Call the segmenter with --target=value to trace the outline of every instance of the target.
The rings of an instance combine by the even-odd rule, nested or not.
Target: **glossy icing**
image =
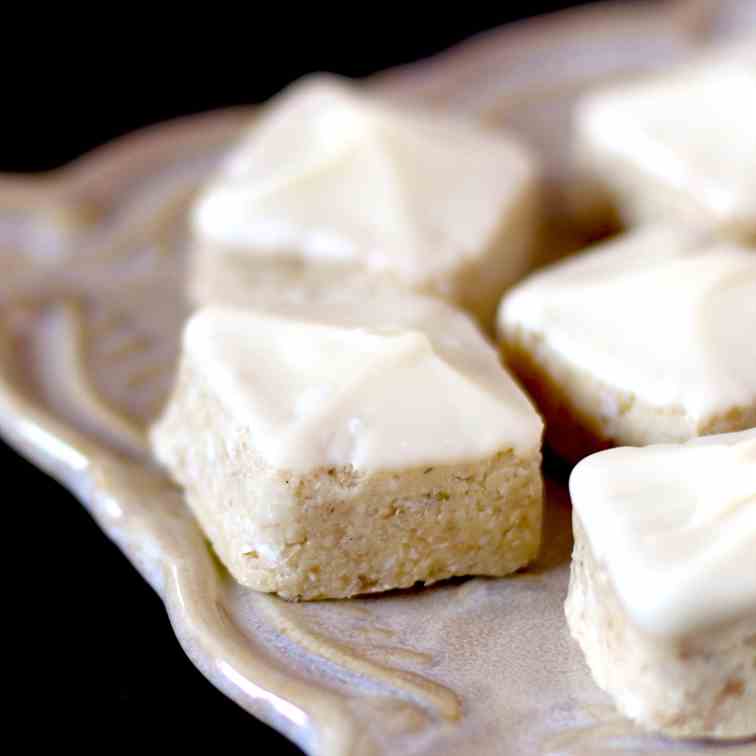
[[[677,226],[659,226],[624,234],[583,254],[531,276],[504,298],[498,317],[501,330],[517,328],[543,335],[549,346],[566,361],[588,372],[592,376],[655,407],[684,411],[697,425],[736,407],[750,407],[756,400],[756,339],[752,338],[756,321],[756,253],[751,249],[713,240],[705,234]]]
[[[679,445],[656,445],[640,448],[623,447],[594,454],[577,464],[569,480],[573,507],[587,534],[594,555],[607,569],[620,601],[635,624],[651,634],[676,637],[756,613],[756,429],[741,432],[704,437]]]
[[[494,242],[509,211],[534,181],[535,169],[529,154],[513,139],[465,119],[392,106],[335,77],[320,75],[304,79],[279,96],[258,119],[200,196],[193,212],[193,227],[199,239],[256,255],[299,257],[309,261],[348,263],[364,266],[372,272],[393,273],[409,284],[429,280],[478,255]]]
[[[226,404],[237,421],[249,426],[256,450],[271,466],[299,471],[341,465],[361,470],[395,469],[474,460],[511,448],[524,455],[538,453],[542,423],[526,397],[500,365],[496,355],[467,318],[437,301],[411,298],[380,303],[362,302],[360,308],[338,305],[285,317],[268,313],[215,308],[203,309],[188,322],[184,337],[184,352],[217,396]]]
[[[589,159],[595,161],[599,171],[606,169],[606,181],[644,216],[672,211],[692,217],[703,212],[711,215],[716,224],[733,227],[747,236],[756,236],[756,142],[752,136],[756,131],[756,35],[747,36],[737,44],[655,77],[618,85],[586,97],[576,111],[577,128]],[[661,192],[678,194],[678,199],[669,201]],[[637,175],[634,180],[624,175],[625,167]],[[611,159],[613,168],[603,163]]]

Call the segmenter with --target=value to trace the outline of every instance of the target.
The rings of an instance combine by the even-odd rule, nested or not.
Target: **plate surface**
[[[163,404],[171,385],[181,324],[187,312],[183,297],[186,212],[194,192],[252,116],[251,109],[215,113],[156,127],[101,149],[65,169],[41,178],[4,177],[0,181],[0,252],[4,274],[0,284],[0,431],[10,443],[72,490],[163,599],[179,641],[198,668],[225,694],[317,756],[366,756],[370,754],[620,754],[701,753],[754,754],[754,742],[724,745],[670,742],[642,733],[617,715],[590,678],[578,649],[569,639],[563,616],[571,544],[569,507],[563,481],[549,481],[544,552],[535,568],[509,579],[456,581],[432,588],[347,601],[292,604],[238,587],[218,564],[175,487],[154,467],[145,442],[145,429]],[[597,82],[682,59],[703,44],[756,22],[756,1],[696,2],[591,7],[529,21],[491,32],[426,62],[376,76],[364,83],[398,99],[424,100],[431,107],[462,110],[519,132],[545,155],[550,176],[552,231],[560,250],[575,243],[560,201],[570,176],[564,129],[575,95]]]

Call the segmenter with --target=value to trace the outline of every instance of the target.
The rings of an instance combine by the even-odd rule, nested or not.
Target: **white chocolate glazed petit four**
[[[571,460],[608,445],[638,445],[685,440],[701,435],[740,430],[756,424],[756,250],[709,238],[708,234],[676,226],[657,226],[630,232],[529,277],[504,297],[499,314],[499,331],[506,358],[531,392],[547,420],[548,440],[556,450]]]
[[[682,444],[613,449],[593,455],[577,465],[570,480],[576,541],[566,611],[571,632],[582,647],[596,682],[611,695],[621,712],[645,726],[679,736],[735,738],[756,735],[756,429],[735,433],[711,436]]]
[[[398,292],[382,298],[325,303],[317,310],[292,309],[288,315],[218,308],[201,309],[186,325],[179,377],[173,398],[151,434],[157,458],[185,488],[189,502],[223,562],[242,584],[292,598],[340,597],[437,581],[457,574],[505,575],[530,562],[538,551],[541,521],[540,418],[468,317],[439,301]]]
[[[533,267],[538,221],[538,173],[531,155],[512,138],[474,122],[390,105],[337,78],[318,74],[292,86],[267,107],[198,198],[192,214],[195,253],[189,293],[196,304],[253,304],[258,291],[298,287],[304,291],[382,281],[439,297],[462,306],[484,321],[490,321],[502,291]]]
[[[701,59],[661,75],[618,85],[587,96],[577,108],[576,121],[578,162],[599,196],[609,201],[629,223],[663,220],[704,223],[740,241],[756,242],[756,58],[756,36],[749,36],[732,46],[711,52]]]

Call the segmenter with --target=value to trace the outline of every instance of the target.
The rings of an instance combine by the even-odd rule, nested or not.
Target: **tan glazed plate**
[[[571,544],[569,506],[563,480],[549,481],[544,555],[534,568],[506,580],[473,579],[356,600],[295,604],[237,586],[214,557],[178,491],[153,464],[145,442],[145,428],[159,410],[170,388],[181,322],[187,312],[182,293],[186,211],[195,190],[250,118],[250,110],[213,113],[153,128],[106,147],[64,169],[39,178],[0,178],[0,308],[0,430],[7,441],[71,489],[164,601],[179,642],[202,673],[229,697],[316,756],[366,756],[370,754],[607,754],[713,753],[740,756],[756,753],[755,741],[725,744],[670,741],[642,733],[618,715],[592,681],[576,646],[570,641],[563,616]],[[756,0],[724,2],[645,3],[595,6],[532,20],[491,32],[431,60],[378,76],[364,83],[397,98],[422,99],[434,107],[465,110],[493,123],[506,123],[532,142],[548,161],[552,193],[551,235],[564,247],[572,243],[558,197],[569,176],[564,139],[570,105],[580,91],[600,81],[687,57],[699,46],[756,24]]]

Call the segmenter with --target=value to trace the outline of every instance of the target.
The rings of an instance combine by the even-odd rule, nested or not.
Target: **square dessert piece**
[[[541,419],[468,317],[437,300],[398,294],[378,299],[342,300],[276,314],[220,308],[203,308],[187,323],[176,391],[150,436],[157,458],[185,488],[188,501],[223,562],[238,581],[257,590],[275,592],[287,598],[333,598],[433,582],[456,575],[505,575],[531,562],[539,549],[542,509],[540,466]]]
[[[570,480],[575,536],[575,544],[566,613],[571,633],[581,646],[597,684],[611,695],[620,711],[645,727],[680,737],[742,738],[756,735],[756,429],[736,433],[711,436],[682,444],[612,449],[589,457],[576,466]]]
[[[709,53],[706,57],[662,75],[618,85],[585,97],[576,110],[577,160],[596,198],[595,213],[612,208],[628,223],[664,219],[704,223],[740,241],[756,242],[756,57],[756,36],[749,36],[736,45]]]
[[[189,295],[197,305],[234,303],[247,306],[270,289],[300,288],[305,298],[310,290],[381,281],[438,297],[462,306],[490,325],[502,291],[533,267],[539,218],[537,169],[533,157],[512,138],[474,122],[391,105],[336,77],[317,75],[298,82],[268,105],[198,198],[192,214],[194,245]]]
[[[710,239],[707,234],[672,226],[646,228],[623,235],[529,277],[504,297],[499,314],[499,332],[506,359],[523,381],[546,418],[547,440],[557,452],[571,461],[611,445],[638,445],[683,441],[697,436],[745,429],[756,425],[756,250]]]

